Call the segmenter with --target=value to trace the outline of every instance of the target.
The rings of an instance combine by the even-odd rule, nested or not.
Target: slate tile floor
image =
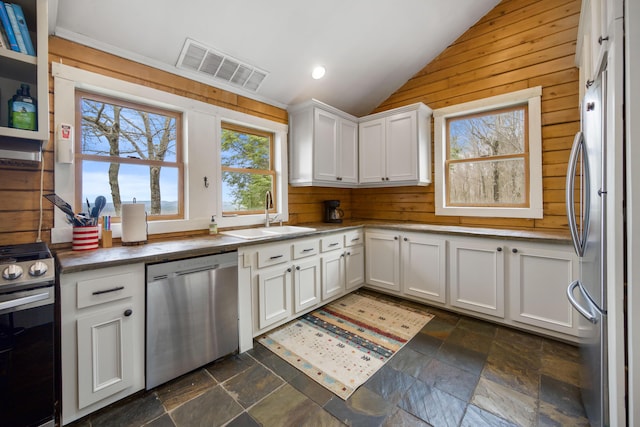
[[[578,389],[578,351],[573,346],[482,321],[410,302],[402,302],[435,314],[435,318],[382,368],[345,402],[311,380],[258,343],[250,352],[225,358],[150,391],[139,393],[74,423],[72,427],[128,426],[171,427],[212,426],[380,426],[456,426],[467,427],[490,426],[588,426]],[[377,294],[381,298],[392,298]]]

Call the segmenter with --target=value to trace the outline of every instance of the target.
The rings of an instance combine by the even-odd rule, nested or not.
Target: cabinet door
[[[482,239],[470,239],[468,240],[451,240],[449,253],[451,306],[457,307],[504,318],[504,253],[502,242]]]
[[[366,284],[385,289],[400,292],[400,243],[398,235],[392,233],[376,232],[366,232]]]
[[[345,255],[343,251],[333,251],[322,256],[322,299],[325,300],[344,293],[345,289],[345,283],[344,260]]]
[[[364,250],[362,245],[349,247],[346,252],[345,262],[346,278],[346,287],[347,291],[355,289],[364,283]]]
[[[320,272],[320,261],[317,257],[310,260],[297,264],[294,270],[294,309],[296,313],[314,306],[320,302],[320,285],[321,281]]]
[[[127,302],[114,307],[77,318],[78,389],[78,408],[81,409],[127,388],[132,386],[134,359],[133,333],[134,323],[133,316],[142,316],[144,313],[134,313],[131,302]]]
[[[417,180],[418,147],[417,122],[416,111],[401,113],[387,118],[386,127],[386,180],[391,181],[406,181]]]
[[[446,303],[446,240],[420,234],[405,234],[402,239],[401,253],[402,267],[402,283],[403,293],[426,300],[442,303]]]
[[[258,280],[259,328],[262,329],[279,321],[288,318],[292,312],[291,302],[292,268],[284,265],[279,265],[261,270],[258,274]]]
[[[342,120],[340,122],[339,142],[339,155],[337,159],[338,163],[338,180],[345,183],[358,183],[358,125],[352,121]]]
[[[360,183],[377,183],[385,181],[386,176],[385,167],[385,118],[373,120],[366,122],[360,123],[359,128],[360,139],[359,154],[359,179]]]
[[[314,180],[327,181],[335,183],[338,176],[337,166],[338,148],[338,129],[339,117],[333,114],[329,113],[315,107],[314,116]]]
[[[572,248],[568,246],[565,250],[542,248],[529,244],[512,245],[509,257],[510,278],[509,283],[511,316],[515,321],[573,335],[577,335],[577,323],[574,318],[574,312],[566,296],[567,285],[577,277],[578,263]]]

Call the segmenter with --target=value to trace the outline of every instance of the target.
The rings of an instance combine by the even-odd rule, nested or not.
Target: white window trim
[[[155,89],[57,63],[52,63],[52,75],[54,79],[54,129],[58,129],[61,123],[75,124],[75,90],[80,89],[183,113],[184,204],[185,218],[180,220],[168,220],[150,221],[148,229],[150,235],[164,233],[207,229],[212,215],[216,215],[216,221],[220,227],[237,227],[264,224],[264,214],[222,217],[222,208],[220,151],[221,123],[228,122],[273,133],[275,158],[278,214],[283,221],[288,221],[288,210],[287,125]],[[56,160],[54,167],[54,191],[65,200],[72,202],[75,198],[75,169],[73,164],[61,163]],[[67,222],[65,216],[59,209],[54,209],[54,226],[51,232],[52,243],[71,242],[72,227]],[[114,223],[112,227],[114,237],[121,237],[121,226]],[[208,188],[204,184],[205,175],[209,183]]]
[[[435,209],[435,215],[460,216],[523,218],[543,218],[542,158],[541,115],[541,104],[542,86],[522,90],[438,109],[433,111],[434,121]],[[446,119],[465,115],[528,103],[529,173],[529,208],[509,207],[455,207],[446,205],[445,176],[446,146]]]

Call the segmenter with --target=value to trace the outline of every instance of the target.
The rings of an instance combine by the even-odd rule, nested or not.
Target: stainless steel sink
[[[315,228],[296,226],[290,226],[278,226],[242,229],[225,231],[219,232],[222,234],[247,240],[256,239],[266,237],[274,237],[278,235],[292,234],[308,232],[317,230]]]

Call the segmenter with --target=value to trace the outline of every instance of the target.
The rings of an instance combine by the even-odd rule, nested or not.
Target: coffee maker
[[[325,209],[324,222],[331,223],[342,223],[342,217],[344,216],[344,212],[339,208],[340,204],[340,200],[325,200],[324,203]]]

